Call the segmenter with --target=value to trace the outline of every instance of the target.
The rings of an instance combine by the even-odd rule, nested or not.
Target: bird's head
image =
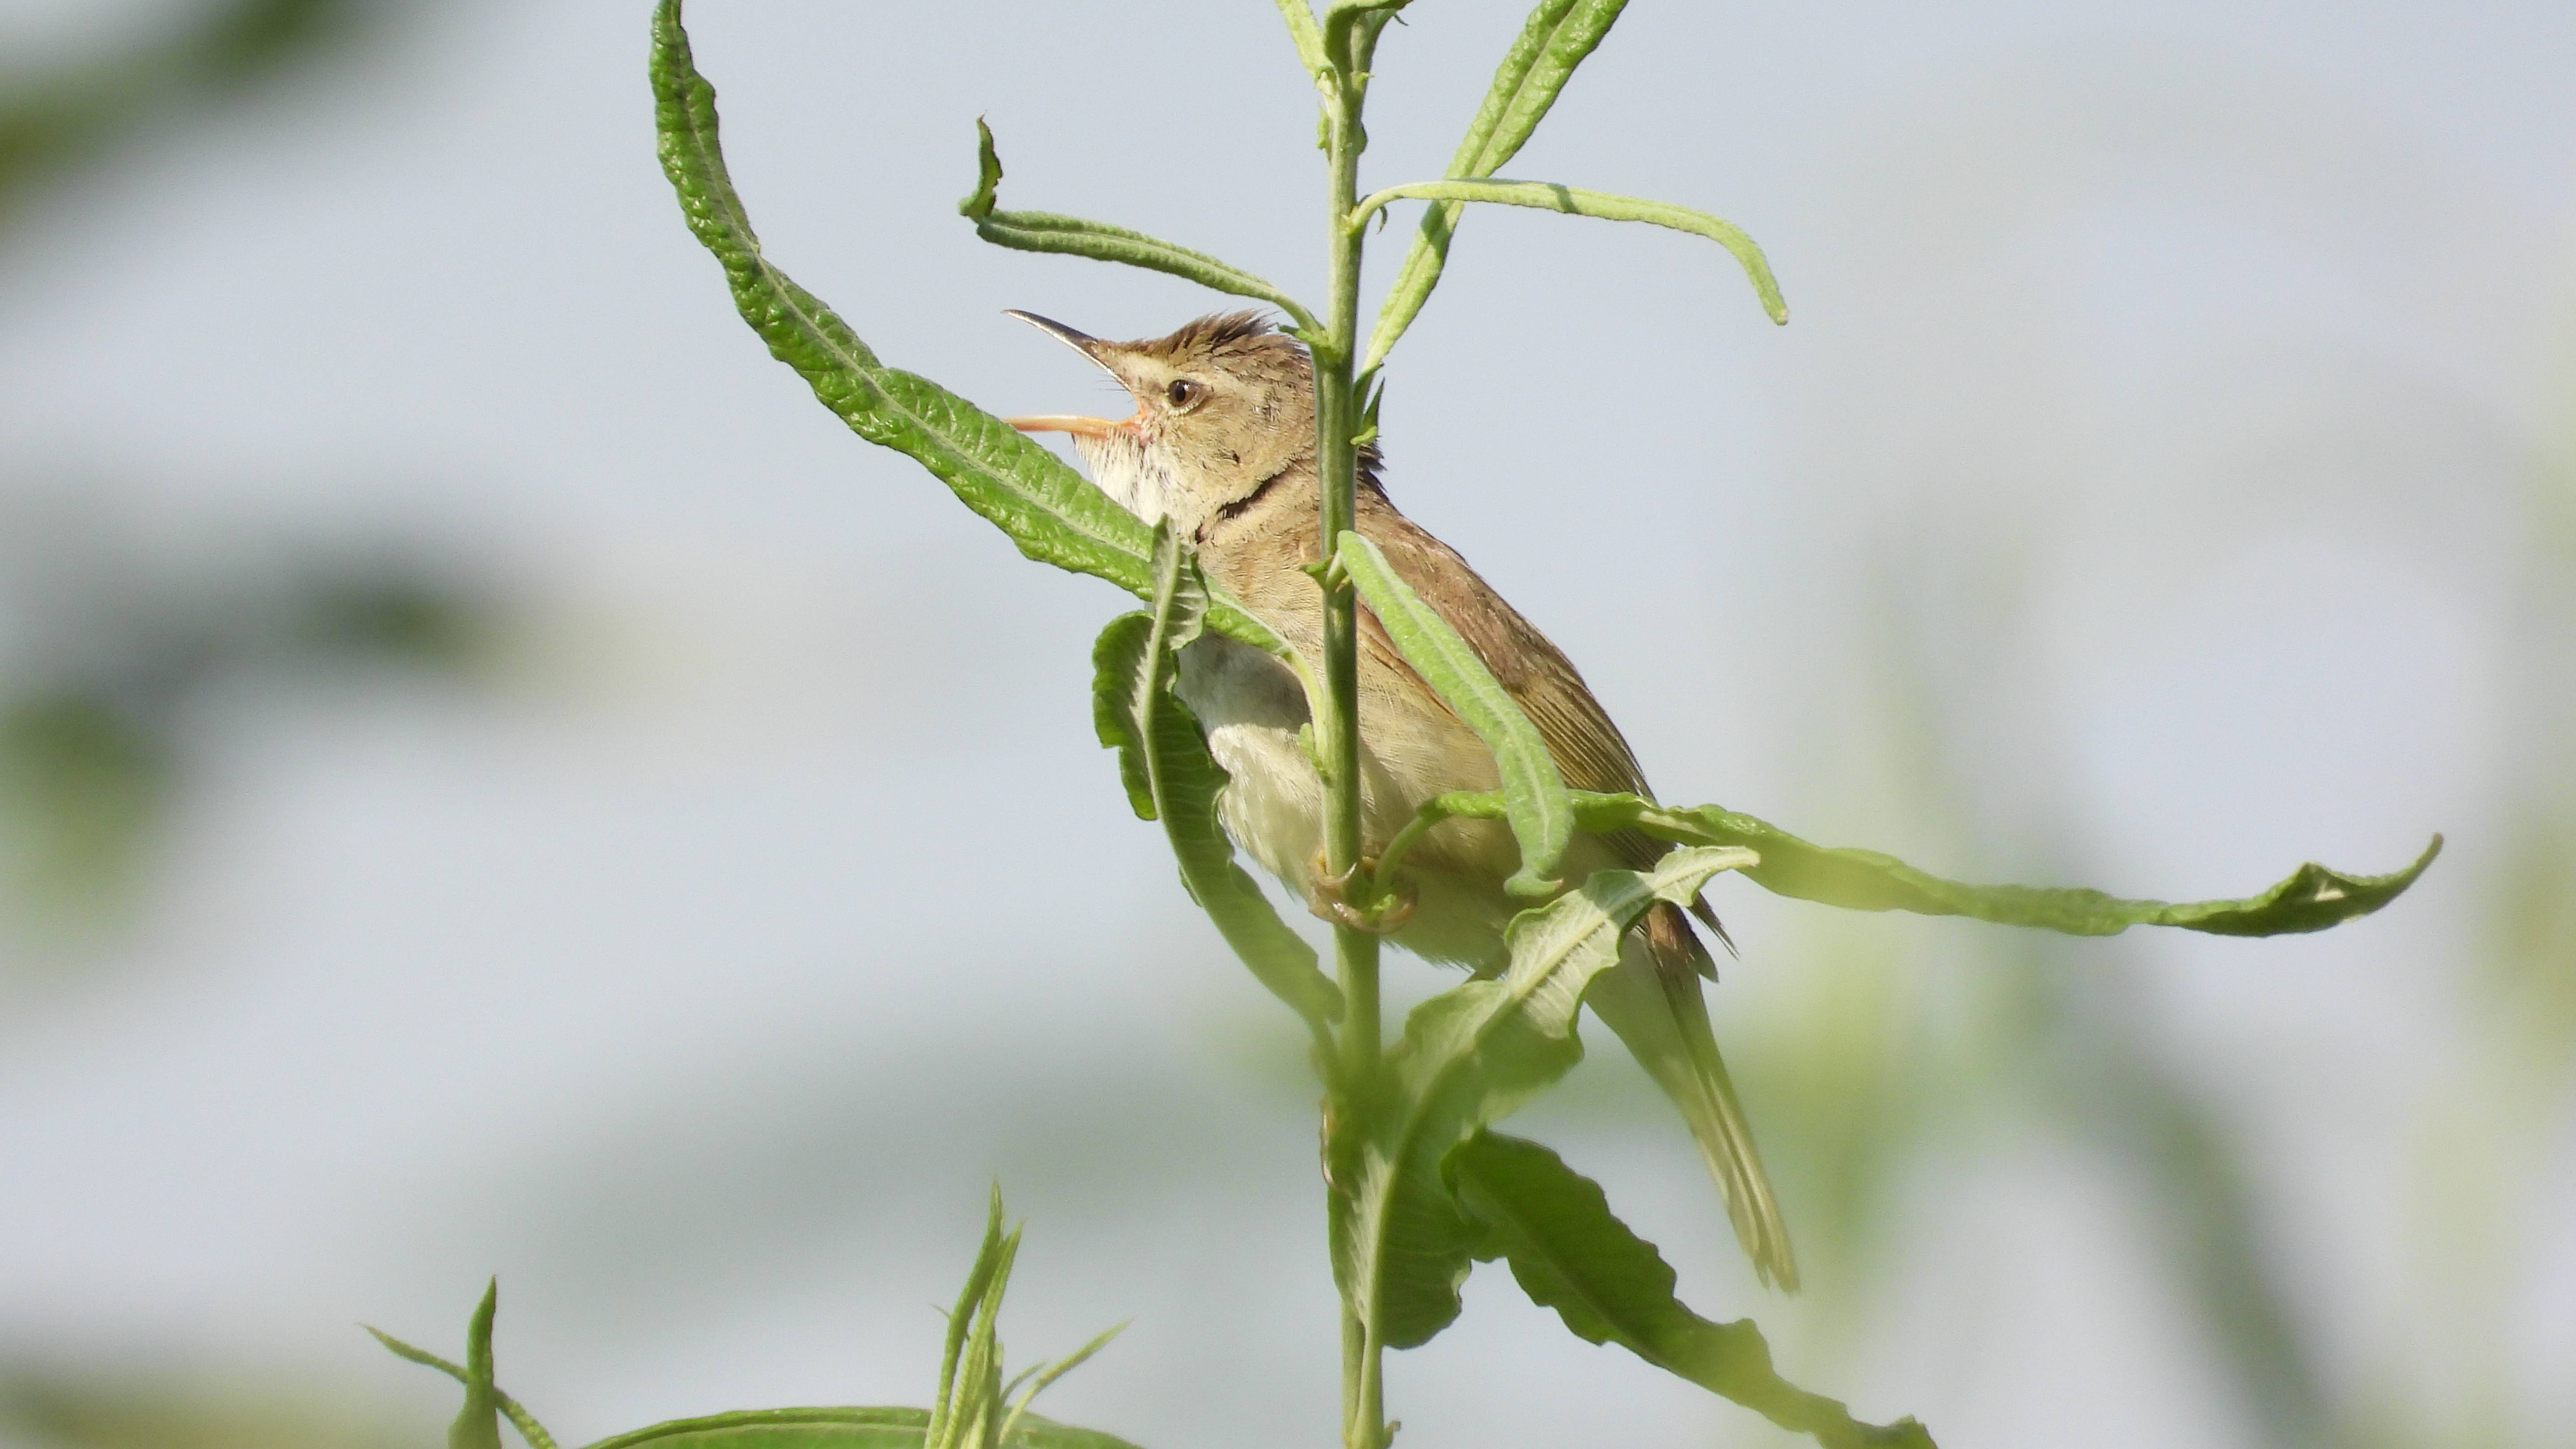
[[[1069,414],[1013,418],[1010,425],[1025,432],[1068,432],[1103,490],[1149,524],[1167,516],[1181,532],[1194,531],[1218,510],[1248,498],[1273,478],[1312,461],[1315,445],[1311,363],[1304,348],[1251,312],[1202,317],[1161,338],[1124,343],[1100,340],[1045,318],[1016,311],[1009,313],[1063,341],[1112,375],[1134,399],[1134,415],[1120,421]]]

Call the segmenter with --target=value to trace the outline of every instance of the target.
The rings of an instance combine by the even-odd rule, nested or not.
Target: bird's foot
[[[1373,882],[1377,864],[1374,857],[1362,857],[1352,869],[1338,875],[1329,872],[1323,853],[1318,851],[1310,864],[1310,912],[1329,923],[1383,936],[1400,928],[1413,915],[1417,895],[1400,879],[1396,888],[1363,909],[1350,901],[1351,886],[1362,881]]]

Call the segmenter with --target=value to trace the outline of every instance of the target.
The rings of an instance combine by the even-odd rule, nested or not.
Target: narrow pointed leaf
[[[1860,849],[1819,847],[1748,815],[1709,807],[1667,812],[1649,806],[1637,816],[1637,826],[1662,838],[1701,844],[1740,844],[1759,851],[1763,863],[1744,874],[1775,893],[1856,910],[1952,915],[2079,935],[2115,935],[2134,925],[2164,926],[2221,935],[2262,936],[2318,931],[2375,911],[2406,891],[2437,857],[2444,842],[2437,834],[2415,861],[2399,871],[2376,876],[2355,876],[2309,861],[2262,893],[2243,898],[2180,903],[2114,897],[2093,889],[1971,885],[1932,876],[1888,855]]]
[[[1128,1323],[1122,1322],[1104,1331],[1067,1357],[1043,1368],[1027,1371],[1014,1379],[1004,1392],[1006,1397],[1034,1374],[1034,1380],[1012,1406],[1009,1416],[1002,1425],[1001,1438],[1005,1444],[1011,1441],[1019,1425],[1027,1416],[1030,1404],[1048,1387],[1085,1363],[1122,1334]]]
[[[1381,190],[1360,201],[1349,222],[1360,226],[1372,212],[1399,199],[1506,204],[1616,221],[1639,222],[1678,230],[1715,241],[1732,253],[1746,274],[1767,314],[1776,324],[1788,321],[1785,302],[1759,246],[1741,229],[1713,215],[1674,204],[1577,189],[1550,182],[1491,179],[1409,183]]]
[[[649,1444],[672,1449],[689,1449],[700,1444],[728,1449],[919,1449],[931,1414],[920,1408],[849,1408],[833,1407],[733,1412],[666,1423],[620,1435],[591,1447],[597,1449]],[[1026,1413],[1004,1442],[1011,1449],[1135,1449],[1126,1440]],[[368,1332],[395,1355],[440,1371],[462,1383],[470,1381],[466,1368],[369,1327]],[[551,1435],[516,1401],[495,1387],[494,1399],[532,1449],[556,1449]],[[1110,1336],[1105,1334],[1084,1352],[1092,1352]]]
[[[465,1402],[448,1435],[449,1449],[501,1449],[498,1407],[495,1395],[493,1351],[491,1341],[497,1306],[497,1280],[492,1281],[470,1319],[464,1376]]]
[[[930,1415],[923,1409],[898,1407],[819,1407],[734,1412],[667,1422],[598,1442],[589,1449],[776,1449],[923,1449]],[[1109,1434],[1059,1423],[1031,1412],[1002,1441],[1004,1449],[1138,1449],[1131,1442]]]
[[[694,68],[678,0],[663,0],[656,12],[652,64],[660,155],[692,231],[721,264],[737,308],[775,357],[797,369],[826,406],[860,437],[914,457],[1033,559],[1103,578],[1144,597],[1151,587],[1146,527],[1042,446],[928,380],[885,366],[838,316],[766,259],[721,156],[714,88]],[[1210,613],[1210,626],[1273,654],[1286,653],[1273,634],[1229,602],[1220,602]]]
[[[1117,226],[1053,213],[996,210],[997,184],[1003,173],[989,126],[978,118],[979,160],[977,189],[960,204],[960,212],[973,222],[980,238],[1016,250],[1068,254],[1165,273],[1224,293],[1265,302],[1286,311],[1305,334],[1317,331],[1314,316],[1281,289],[1220,259]]]
[[[1447,174],[1460,179],[1489,177],[1516,154],[1547,113],[1575,70],[1607,34],[1627,0],[1540,0],[1500,65],[1476,116],[1456,152]],[[1377,319],[1361,371],[1376,369],[1413,321],[1437,284],[1464,202],[1443,202],[1428,208]]]
[[[1209,752],[1198,725],[1171,689],[1174,643],[1194,636],[1204,596],[1194,563],[1184,569],[1176,539],[1165,544],[1168,585],[1153,614],[1126,614],[1105,628],[1094,647],[1094,720],[1102,745],[1118,749],[1122,781],[1140,818],[1161,819],[1185,887],[1257,980],[1317,1029],[1342,1017],[1341,991],[1319,968],[1314,948],[1289,928],[1249,874],[1235,861],[1233,845],[1218,820],[1217,805],[1228,778]]]
[[[976,1260],[953,1310],[948,1314],[938,1385],[927,1430],[931,1444],[941,1444],[953,1440],[959,1400],[971,1391],[972,1366],[966,1361],[970,1344],[978,1329],[978,1313],[999,1282],[1006,1282],[1017,1241],[1016,1235],[1005,1235],[1003,1203],[997,1182],[989,1194],[987,1223]]]
[[[399,1357],[440,1371],[462,1384],[472,1384],[471,1376],[466,1368],[416,1347],[374,1328],[361,1326],[385,1348]],[[526,1408],[495,1385],[490,1393],[503,1415],[508,1418],[531,1449],[556,1449],[555,1441]]]
[[[1750,1319],[1720,1324],[1698,1316],[1676,1297],[1676,1275],[1657,1250],[1613,1215],[1599,1186],[1566,1166],[1553,1152],[1538,1143],[1482,1132],[1449,1153],[1445,1167],[1465,1213],[1480,1232],[1479,1258],[1507,1257],[1514,1277],[1534,1303],[1556,1310],[1568,1329],[1591,1344],[1615,1343],[1655,1365],[1835,1449],[1881,1446],[1934,1449],[1929,1434],[1910,1417],[1888,1427],[1859,1423],[1840,1402],[1797,1388],[1775,1373],[1766,1341]]]
[[[1320,29],[1308,0],[1278,0],[1278,6],[1298,53],[1300,62],[1320,87],[1327,83],[1328,62],[1325,53]]]
[[[1775,893],[1852,910],[1964,916],[1985,921],[2090,936],[2116,935],[2134,925],[2164,926],[2213,934],[2254,937],[2318,931],[2372,913],[2404,893],[2436,858],[2444,843],[2440,835],[2407,867],[2384,875],[2352,875],[2309,861],[2266,891],[2244,898],[2179,903],[2115,897],[2087,888],[1972,885],[1936,877],[1880,852],[1818,846],[1751,816],[1713,806],[1671,810],[1629,794],[1572,794],[1578,828],[1597,833],[1632,827],[1676,844],[1742,846],[1759,853],[1761,863],[1743,868],[1743,875]],[[1497,793],[1484,792],[1444,795],[1424,804],[1417,825],[1451,817],[1506,819],[1507,804]]]
[[[1506,803],[1506,816],[1520,850],[1522,864],[1506,888],[1522,898],[1542,896],[1557,888],[1555,873],[1573,829],[1573,811],[1562,778],[1539,732],[1459,634],[1396,574],[1377,547],[1359,534],[1346,532],[1337,543],[1336,558],[1404,658],[1477,735],[1495,758]]]
[[[1500,978],[1457,986],[1414,1009],[1390,1061],[1391,1099],[1361,1157],[1350,1241],[1358,1261],[1337,1265],[1362,1312],[1373,1315],[1387,1344],[1401,1348],[1425,1343],[1455,1318],[1474,1237],[1442,1178],[1440,1162],[1454,1146],[1559,1079],[1583,1054],[1573,1030],[1577,1004],[1593,976],[1617,962],[1620,937],[1654,901],[1689,902],[1713,874],[1749,864],[1752,853],[1735,849],[1684,849],[1671,852],[1650,872],[1602,871],[1549,905],[1523,912],[1508,928],[1511,962]]]

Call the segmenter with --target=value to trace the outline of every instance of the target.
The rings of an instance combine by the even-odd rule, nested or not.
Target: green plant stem
[[[1363,848],[1359,771],[1356,590],[1338,571],[1319,566],[1317,576],[1323,591],[1323,692],[1316,711],[1328,802],[1324,846],[1326,870],[1361,895],[1348,903],[1364,909],[1369,885],[1356,874]],[[1312,348],[1317,396],[1320,541],[1324,560],[1329,561],[1334,541],[1354,524],[1356,462],[1351,384],[1358,305],[1360,241],[1337,224],[1331,229],[1330,292],[1326,335]],[[1375,936],[1346,926],[1336,930],[1337,962],[1348,1007],[1342,1054],[1346,1090],[1362,1090],[1379,1057]],[[1357,58],[1345,50],[1334,58],[1336,83],[1328,135],[1330,166],[1329,216],[1346,216],[1356,189],[1360,118],[1365,82],[1358,74]],[[1333,38],[1349,43],[1351,30]]]
[[[1356,203],[1358,162],[1366,143],[1362,117],[1371,57],[1385,14],[1329,12],[1322,25],[1327,105],[1329,297],[1323,335],[1310,339],[1317,401],[1319,492],[1319,584],[1323,590],[1322,688],[1313,703],[1326,786],[1325,866],[1354,909],[1365,910],[1374,900],[1374,879],[1360,868],[1363,854],[1357,673],[1357,600],[1353,583],[1329,566],[1338,538],[1354,527],[1358,420],[1353,385],[1363,238],[1345,223]],[[1339,1063],[1331,1091],[1328,1137],[1364,1140],[1382,1060],[1378,936],[1346,925],[1335,926],[1337,977],[1346,1002]],[[1382,1376],[1384,1350],[1371,1290],[1347,1244],[1350,1216],[1344,1199],[1355,1183],[1331,1184],[1334,1261],[1343,1265],[1344,1449],[1381,1449],[1386,1439]]]
[[[1317,572],[1323,596],[1323,695],[1316,714],[1328,799],[1324,847],[1327,872],[1341,881],[1351,907],[1366,909],[1371,885],[1356,872],[1363,850],[1359,766],[1356,590],[1339,572],[1324,566]],[[1354,526],[1356,477],[1355,420],[1351,385],[1357,324],[1361,239],[1337,223],[1331,227],[1326,335],[1312,348],[1317,399],[1320,548],[1327,564],[1339,537]],[[1356,196],[1366,58],[1358,53],[1365,27],[1345,24],[1328,30],[1328,42],[1337,41],[1328,138],[1330,176],[1328,217],[1346,217]],[[1348,1008],[1341,1056],[1348,1089],[1363,1090],[1379,1058],[1375,936],[1346,926],[1337,928],[1337,961]]]

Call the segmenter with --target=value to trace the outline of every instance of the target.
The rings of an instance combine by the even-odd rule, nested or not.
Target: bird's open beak
[[[1004,420],[1021,432],[1057,431],[1095,437],[1105,436],[1124,428],[1135,419],[1117,421],[1082,415],[1041,415],[1008,418]],[[1061,323],[1024,311],[1009,310],[1004,314],[1029,323],[1073,348],[1116,377],[1116,373],[1103,355],[1110,345]]]

